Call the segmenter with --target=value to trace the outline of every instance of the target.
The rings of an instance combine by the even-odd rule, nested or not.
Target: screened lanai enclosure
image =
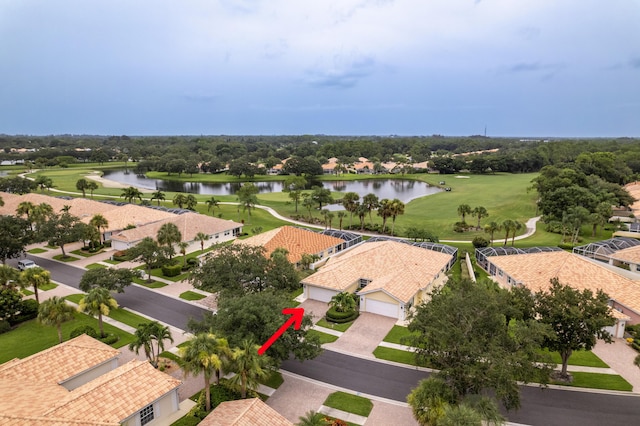
[[[640,245],[640,240],[634,238],[624,237],[617,237],[610,239],[591,243],[581,246],[573,248],[573,253],[604,262],[609,262],[609,259],[617,252],[621,250]]]
[[[535,253],[561,251],[560,247],[537,247],[521,248],[504,246],[502,247],[492,247],[478,248],[475,253],[476,257],[476,263],[483,269],[493,275],[487,268],[489,263],[487,258],[493,256],[500,256]]]
[[[422,248],[451,255],[452,259],[447,266],[448,271],[455,263],[457,256],[458,249],[454,247],[443,244],[431,242],[416,242],[390,237],[381,236],[377,236],[369,239],[364,242],[366,243],[384,241],[393,241],[403,243],[405,244]]]

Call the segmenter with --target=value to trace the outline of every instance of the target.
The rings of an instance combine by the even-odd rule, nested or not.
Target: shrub
[[[96,330],[92,327],[88,325],[83,325],[85,326],[80,326],[73,329],[70,334],[70,338],[74,338],[83,334],[86,334],[91,337],[96,338],[98,337],[98,334]]]
[[[472,243],[475,249],[476,248],[481,248],[488,247],[490,243],[487,239],[481,236],[477,236],[473,238]]]
[[[36,318],[38,314],[38,303],[33,299],[28,299],[21,302],[20,307],[20,313],[9,319],[10,324],[13,326],[32,319]]]
[[[125,250],[121,251],[118,251],[113,254],[113,260],[118,261],[127,261],[131,260],[131,257],[129,253]]]
[[[99,340],[104,343],[108,345],[110,345],[117,342],[119,339],[120,338],[116,335],[111,333],[108,333],[104,338],[100,338]]]
[[[0,320],[0,334],[1,334],[5,333],[11,330],[11,326],[8,321]]]
[[[453,228],[454,232],[460,232],[458,233],[464,232],[468,230],[470,226],[465,222],[456,222]]]
[[[327,312],[325,316],[326,320],[330,322],[339,323],[345,323],[354,320],[359,316],[359,312],[357,311],[338,312],[334,308],[330,308]]]
[[[162,272],[163,276],[170,277],[172,277],[180,275],[182,271],[182,266],[179,264],[175,265],[163,265],[162,268]]]
[[[194,266],[198,266],[200,262],[199,261],[197,258],[188,258],[186,263],[189,265]]]

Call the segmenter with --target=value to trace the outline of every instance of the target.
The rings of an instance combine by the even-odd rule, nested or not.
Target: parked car
[[[22,260],[18,261],[18,268],[20,271],[24,271],[26,269],[33,268],[38,266],[34,261],[27,259]]]

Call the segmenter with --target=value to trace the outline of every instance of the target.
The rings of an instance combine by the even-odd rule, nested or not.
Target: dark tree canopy
[[[235,298],[226,298],[219,301],[217,314],[207,314],[202,322],[189,321],[189,330],[194,333],[211,331],[228,339],[230,346],[239,346],[243,340],[253,341],[261,344],[267,341],[284,323],[289,317],[282,314],[282,309],[289,307],[286,301],[280,295],[269,292],[249,294]],[[317,336],[307,335],[307,331],[313,326],[311,315],[305,315],[300,330],[295,330],[291,327],[264,353],[278,362],[285,360],[292,354],[299,360],[311,359],[320,354],[321,348]]]
[[[30,223],[26,220],[15,216],[0,216],[0,259],[4,265],[7,259],[21,257],[25,252],[25,248],[31,239]]]
[[[537,352],[543,340],[545,327],[532,319],[524,320],[528,315],[527,306],[521,314],[511,313],[509,323],[504,313],[509,297],[492,282],[475,283],[464,279],[450,279],[446,286],[433,292],[431,301],[418,305],[409,325],[409,330],[416,333],[407,343],[417,348],[417,359],[439,370],[434,376],[441,379],[449,386],[458,402],[468,395],[479,394],[491,390],[507,409],[517,408],[520,403],[518,381],[546,383],[550,371],[546,365],[536,363]]]
[[[122,268],[118,269],[114,268],[109,268],[107,269],[91,269],[86,271],[80,280],[79,287],[83,292],[89,292],[92,288],[99,287],[104,288],[110,291],[114,291],[119,293],[123,293],[125,288],[130,285],[135,275],[130,269]]]

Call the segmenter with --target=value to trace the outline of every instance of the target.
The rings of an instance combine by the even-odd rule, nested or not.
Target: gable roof
[[[203,426],[270,426],[274,425],[283,426],[291,426],[295,425],[258,398],[222,402],[199,424]]]
[[[295,264],[300,261],[303,254],[317,254],[323,252],[328,249],[339,245],[346,242],[342,239],[301,228],[290,226],[284,226],[257,235],[243,240],[236,240],[234,244],[242,244],[252,246],[262,246],[265,250],[265,256],[268,257],[278,248],[284,248],[289,252],[287,257],[290,262]]]
[[[636,264],[640,264],[640,245],[638,246],[630,247],[617,251],[610,255],[611,258],[624,262]]]
[[[595,293],[599,290],[604,291],[610,298],[640,314],[640,282],[630,279],[610,269],[604,264],[575,254],[561,251],[547,252],[490,257],[488,260],[508,275],[518,283],[522,283],[534,292],[539,291],[546,291],[550,286],[550,280],[555,277],[562,283],[580,290],[588,289]]]
[[[23,202],[30,202],[36,205],[43,203],[50,204],[54,212],[59,213],[65,205],[71,206],[69,213],[80,218],[91,217],[96,214],[102,214],[115,208],[114,206],[101,202],[83,198],[78,198],[66,199],[38,193],[30,193],[22,195],[6,193],[0,193],[5,203],[0,209],[0,214],[6,214],[15,215],[18,205]]]
[[[342,254],[332,258],[317,272],[304,279],[301,283],[343,291],[360,279],[370,280],[369,284],[361,290],[358,294],[367,294],[376,291],[383,291],[399,301],[405,303],[409,301],[419,290],[425,288],[434,281],[447,266],[452,257],[451,255],[422,248],[394,241],[383,241],[361,244]]]
[[[182,236],[182,241],[194,241],[197,233],[202,232],[208,235],[213,235],[218,233],[235,229],[243,226],[242,224],[229,220],[221,219],[193,212],[177,215],[168,213],[170,216],[157,221],[140,226],[136,228],[125,230],[111,236],[112,240],[131,242],[137,242],[148,236],[155,238],[160,227],[167,223],[172,223],[176,225],[180,231]]]
[[[115,231],[122,230],[131,225],[138,227],[161,220],[171,218],[176,216],[175,214],[160,210],[152,209],[147,207],[131,204],[127,204],[122,206],[116,206],[110,205],[111,209],[102,213],[104,217],[108,222],[107,231]],[[91,220],[92,216],[81,219],[87,224]]]

